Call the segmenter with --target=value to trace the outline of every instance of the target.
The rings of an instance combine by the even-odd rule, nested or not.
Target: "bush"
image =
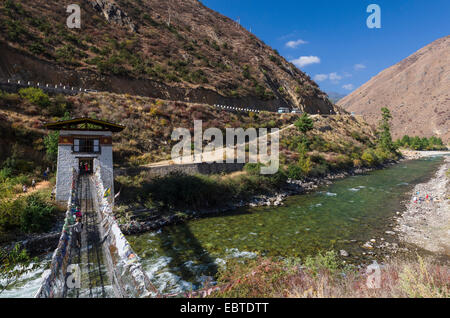
[[[21,199],[14,200],[10,199],[13,194],[11,192],[5,193],[1,192],[0,195],[1,200],[0,201],[0,230],[1,234],[5,232],[16,230],[20,225],[20,214],[23,209],[25,205],[24,201]]]
[[[310,173],[312,166],[311,159],[310,157],[302,156],[301,156],[298,162],[298,164],[301,169],[305,175],[308,175]]]
[[[20,97],[29,101],[29,102],[42,108],[47,108],[50,104],[50,99],[48,95],[44,93],[41,89],[30,87],[28,88],[20,89],[19,92]]]
[[[290,164],[288,167],[287,172],[288,179],[289,178],[296,180],[300,180],[304,178],[305,176],[304,172],[303,171],[299,165],[294,164]]]
[[[313,275],[316,275],[322,271],[329,271],[330,273],[334,273],[338,270],[340,266],[337,255],[336,251],[328,251],[323,254],[320,251],[315,257],[309,256],[305,258],[304,265],[305,267],[312,272]]]
[[[340,154],[340,155],[337,156],[331,163],[332,168],[338,170],[342,170],[347,169],[353,166],[353,161],[348,156]]]
[[[0,182],[3,182],[12,175],[12,169],[9,167],[5,167],[1,169],[0,170]]]
[[[369,148],[364,151],[361,157],[361,159],[364,164],[365,165],[370,167],[376,165],[377,163],[377,157],[372,149]]]
[[[251,79],[251,77],[249,67],[250,66],[246,65],[243,68],[243,73],[242,73],[244,78],[247,79]]]
[[[25,200],[26,204],[20,215],[20,227],[23,232],[28,233],[35,233],[48,231],[51,227],[54,220],[56,211],[55,207],[49,204],[38,194],[32,194],[27,196]]]
[[[72,105],[70,101],[69,101],[64,97],[65,96],[60,94],[55,97],[53,101],[48,108],[48,110],[51,116],[60,117],[64,115],[70,109]]]
[[[310,171],[309,175],[315,177],[323,176],[327,174],[329,170],[328,164],[326,163],[322,163],[320,164],[314,165],[312,169]]]
[[[260,173],[261,166],[264,166],[260,163],[247,163],[246,165],[245,163],[244,169],[248,174],[253,175],[259,175]]]

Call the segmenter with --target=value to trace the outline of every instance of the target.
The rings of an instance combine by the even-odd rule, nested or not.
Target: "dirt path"
[[[428,183],[418,184],[414,189],[411,198],[407,205],[407,210],[398,221],[397,231],[398,229],[401,239],[407,242],[415,244],[429,251],[444,254],[450,256],[450,185],[448,172],[450,168],[450,157],[446,156],[444,164],[439,169],[435,176]],[[414,196],[425,198],[415,204],[413,200]],[[427,193],[434,200],[425,200]]]
[[[236,149],[236,145],[232,147],[224,147],[216,149],[214,151],[202,153],[202,162],[211,162],[223,160],[227,151],[233,151]],[[176,163],[172,160],[165,160],[158,162],[145,165],[143,166],[148,167],[158,167],[172,165]],[[176,159],[181,160],[182,164],[196,163],[192,155],[191,156],[187,156]],[[278,133],[280,133],[290,128],[294,127],[294,124],[291,124],[279,130]],[[258,137],[256,141],[257,143],[263,137]],[[268,136],[271,136],[277,132],[269,133]],[[256,160],[260,159],[258,157]]]
[[[42,181],[38,183],[37,183],[35,188],[33,189],[31,186],[29,187],[27,192],[25,193],[20,193],[16,195],[16,199],[22,196],[27,196],[31,194],[40,190],[45,189],[51,188],[51,183],[48,181]]]

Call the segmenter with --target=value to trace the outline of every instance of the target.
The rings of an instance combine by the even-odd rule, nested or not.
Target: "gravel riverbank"
[[[404,159],[409,160],[418,159],[432,156],[443,155],[450,155],[450,151],[419,151],[406,149],[402,149],[401,152]]]
[[[420,247],[429,251],[450,256],[450,185],[448,172],[450,168],[450,157],[446,156],[444,164],[439,169],[434,177],[428,182],[416,185],[406,206],[406,210],[398,220],[398,224],[396,228],[402,241],[415,244]],[[417,202],[414,202],[414,197],[418,198]],[[426,198],[427,194],[429,197],[428,201]]]

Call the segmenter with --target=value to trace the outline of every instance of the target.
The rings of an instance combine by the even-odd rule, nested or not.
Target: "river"
[[[433,157],[418,160],[406,161],[385,169],[339,180],[310,194],[294,196],[287,199],[283,207],[269,207],[247,208],[224,215],[190,221],[184,224],[165,227],[161,231],[126,237],[142,261],[143,265],[156,287],[163,293],[179,292],[199,288],[207,281],[213,280],[217,271],[229,258],[252,258],[258,255],[281,257],[302,257],[315,254],[319,251],[344,249],[350,253],[352,260],[357,262],[368,257],[361,254],[368,251],[361,247],[368,240],[382,238],[386,241],[396,242],[396,238],[384,232],[392,229],[393,217],[404,208],[404,203],[415,184],[423,182],[432,177],[442,162],[442,157]]]
[[[396,239],[384,233],[390,229],[396,212],[403,210],[405,199],[416,184],[424,182],[434,174],[442,162],[441,156],[403,162],[382,170],[377,170],[364,175],[350,177],[340,180],[313,193],[289,197],[281,207],[263,207],[242,209],[228,214],[195,220],[183,224],[166,227],[156,232],[129,236],[127,238],[135,251],[141,258],[144,267],[155,286],[163,293],[173,293],[200,288],[207,281],[213,280],[219,268],[225,265],[229,258],[245,259],[260,256],[290,257],[301,258],[319,251],[344,249],[349,252],[354,261],[363,259],[364,250],[360,245],[373,238],[378,239],[382,237],[387,241]],[[33,297],[40,285],[40,276],[49,263],[51,254],[41,257],[41,268],[21,278],[18,283],[2,293],[0,297]]]

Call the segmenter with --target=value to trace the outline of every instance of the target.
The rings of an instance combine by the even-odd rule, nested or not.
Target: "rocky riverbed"
[[[416,185],[406,206],[406,210],[401,217],[397,219],[398,224],[396,228],[402,241],[414,244],[422,248],[431,252],[438,253],[450,256],[450,183],[449,181],[450,157],[446,156],[444,164],[439,169],[434,177],[428,182]],[[417,201],[413,200],[417,197]]]

